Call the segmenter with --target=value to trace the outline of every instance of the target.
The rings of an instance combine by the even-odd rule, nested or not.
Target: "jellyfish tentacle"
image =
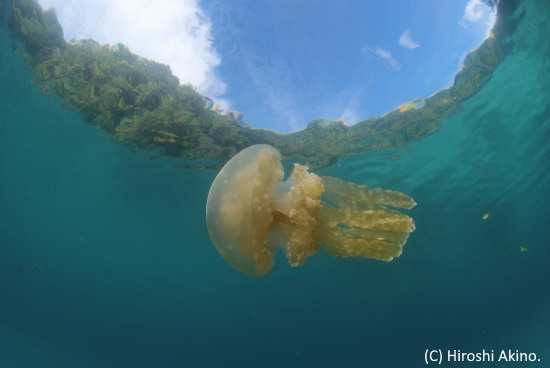
[[[344,181],[337,178],[324,176],[320,178],[325,187],[325,191],[322,196],[329,201],[341,207],[356,209],[362,209],[366,207],[370,204],[382,204],[407,209],[413,208],[416,204],[412,198],[398,191],[387,190],[380,188],[373,188],[363,185]]]
[[[341,232],[343,236],[354,238],[361,238],[368,239],[383,240],[388,243],[404,245],[409,236],[409,232],[397,232],[381,230],[366,229],[354,228],[342,228]]]
[[[373,238],[347,237],[343,228],[337,227],[331,227],[322,225],[317,228],[316,236],[319,241],[319,251],[331,255],[344,258],[353,257],[369,258],[378,260],[389,261],[401,255],[402,251],[402,242],[394,243],[382,238],[377,239]]]
[[[396,211],[388,209],[366,210],[361,211],[344,208],[339,209],[323,206],[316,214],[316,219],[321,222],[332,223],[336,222],[347,227],[355,227],[367,229],[372,229],[385,230],[397,232],[410,232],[414,230],[414,224],[411,218]]]
[[[400,192],[368,187],[368,186],[345,182],[339,179],[330,177],[321,177],[324,187],[322,207],[315,215],[318,224],[315,236],[320,243],[318,251],[341,257],[358,257],[389,261],[401,255],[403,246],[408,238],[410,232],[415,230],[414,220],[395,209],[391,209],[386,207],[412,208],[416,204],[412,198]]]

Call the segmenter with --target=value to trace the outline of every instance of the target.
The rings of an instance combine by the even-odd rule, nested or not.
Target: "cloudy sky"
[[[104,43],[125,43],[134,53],[168,64],[182,82],[190,82],[225,108],[243,112],[247,123],[252,126],[287,132],[303,129],[314,118],[343,119],[350,125],[371,116],[383,115],[404,102],[430,95],[450,85],[467,51],[475,49],[487,35],[495,15],[479,0],[363,0],[143,0],[38,0],[44,8],[55,7],[67,40],[89,38]]]

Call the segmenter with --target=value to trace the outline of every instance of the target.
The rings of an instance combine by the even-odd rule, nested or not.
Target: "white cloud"
[[[463,16],[458,23],[461,27],[466,28],[474,24],[479,24],[483,25],[487,28],[491,29],[496,19],[494,11],[480,0],[469,0],[465,8]]]
[[[370,48],[371,47],[366,47],[361,50],[375,55],[380,59],[383,60],[386,65],[389,69],[393,71],[397,71],[401,69],[401,65],[394,59],[390,52],[380,47]]]
[[[196,0],[112,0],[76,1],[69,0],[39,0],[44,8],[55,8],[67,40],[74,39],[92,38],[101,43],[122,43],[128,46],[133,53],[169,65],[173,73],[180,78],[181,83],[190,82],[203,93],[212,97],[217,97],[224,93],[226,86],[216,74],[215,68],[222,62],[212,43],[210,20],[203,14]]]
[[[465,8],[463,16],[458,23],[461,27],[472,35],[474,47],[472,49],[476,47],[484,41],[489,35],[496,21],[496,11],[479,0],[469,0]]]
[[[484,9],[482,9],[486,6],[479,0],[469,0],[466,6],[464,14],[463,19],[470,22],[476,22],[482,19],[482,18],[484,14]]]
[[[275,126],[271,128],[284,133],[297,131],[304,128],[304,120],[297,107],[291,91],[292,83],[290,79],[291,74],[285,65],[277,60],[267,60],[254,56],[251,54],[242,53],[241,56],[244,56],[244,64],[254,86],[256,91],[261,94],[261,99],[268,108],[279,121]]]
[[[400,36],[399,43],[400,46],[410,49],[415,49],[421,46],[422,45],[417,42],[412,40],[411,35],[411,31],[410,29],[406,29],[402,35]]]
[[[346,108],[343,112],[339,119],[344,121],[347,125],[353,125],[357,123],[361,120],[359,115],[355,109],[350,108]]]

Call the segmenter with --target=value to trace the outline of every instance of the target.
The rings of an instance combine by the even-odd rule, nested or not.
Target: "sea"
[[[429,365],[447,368],[481,367],[550,368],[550,148],[550,3],[546,0],[524,0],[514,18],[518,25],[510,36],[511,49],[485,86],[440,123],[442,129],[400,150],[370,152],[347,157],[315,173],[348,181],[400,191],[413,197],[419,205],[406,212],[417,224],[399,258],[389,262],[315,254],[301,267],[290,267],[280,251],[273,271],[261,279],[244,276],[225,263],[210,242],[205,221],[205,205],[216,171],[176,168],[174,158],[151,159],[151,151],[132,152],[76,113],[62,108],[58,99],[43,95],[32,82],[33,72],[25,68],[22,56],[14,52],[6,27],[0,29],[0,368],[239,367],[346,367],[413,368]]]

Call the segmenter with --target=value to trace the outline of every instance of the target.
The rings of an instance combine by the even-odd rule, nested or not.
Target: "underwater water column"
[[[541,362],[524,363],[543,367],[548,358],[549,300],[546,281],[550,276],[546,232],[550,209],[549,183],[550,87],[547,2],[531,0],[522,2],[503,26],[509,29],[510,51],[481,90],[459,105],[456,113],[440,121],[441,128],[434,134],[406,146],[413,150],[374,151],[349,157],[316,172],[320,175],[393,188],[411,195],[418,204],[410,213],[418,227],[408,240],[402,256],[390,263],[316,255],[299,269],[285,265],[283,254],[278,254],[277,269],[261,280],[245,278],[226,265],[209,242],[203,210],[215,171],[174,169],[177,158],[150,159],[148,151],[134,152],[108,138],[106,131],[82,122],[81,115],[60,107],[58,99],[45,96],[31,81],[35,75],[25,68],[21,54],[14,54],[6,28],[0,32],[0,328],[0,365],[10,367],[102,367],[257,366],[258,362],[265,367],[350,366],[406,367],[423,365],[424,349],[435,348],[473,352],[508,349],[537,354]],[[484,362],[485,367],[502,367],[500,362]]]

